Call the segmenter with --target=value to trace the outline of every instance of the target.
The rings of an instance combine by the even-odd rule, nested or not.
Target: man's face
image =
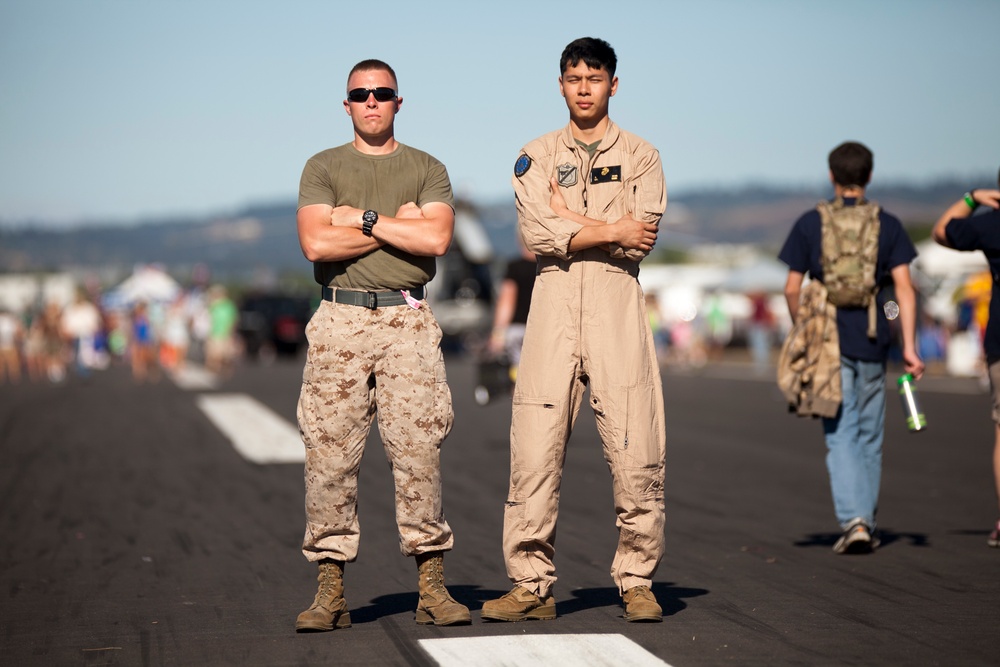
[[[355,130],[360,136],[376,138],[392,133],[394,119],[403,98],[381,102],[376,100],[374,94],[369,94],[365,102],[353,102],[347,99],[343,103],[346,111],[351,117]],[[393,76],[385,70],[370,70],[357,72],[350,76],[348,83],[348,91],[359,88],[367,89],[386,88],[397,89],[397,84]]]
[[[561,93],[564,97],[572,119],[579,122],[596,122],[607,116],[609,100],[616,93],[618,80],[616,76],[613,80],[605,69],[592,69],[582,60],[574,65],[568,65],[559,80]]]

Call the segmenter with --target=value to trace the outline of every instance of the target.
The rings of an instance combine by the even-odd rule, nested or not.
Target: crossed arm
[[[381,216],[373,228],[371,238],[362,233],[363,210],[347,206],[334,207],[324,204],[304,206],[297,212],[297,227],[302,252],[309,261],[340,261],[350,259],[387,245],[417,256],[443,256],[449,248],[454,230],[454,211],[448,204],[441,202],[430,202],[421,207],[410,201],[400,207],[393,217]]]
[[[624,248],[650,252],[657,238],[658,226],[654,223],[649,223],[636,220],[627,214],[611,224],[584,216],[569,209],[554,177],[550,181],[551,196],[549,204],[554,213],[563,218],[580,224],[584,227],[571,238],[568,249],[573,252],[593,247],[607,248],[610,243],[617,243]]]

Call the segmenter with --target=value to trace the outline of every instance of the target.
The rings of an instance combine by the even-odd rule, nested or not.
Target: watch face
[[[366,210],[363,214],[362,218],[364,222],[373,223],[378,222],[378,213],[373,210]]]

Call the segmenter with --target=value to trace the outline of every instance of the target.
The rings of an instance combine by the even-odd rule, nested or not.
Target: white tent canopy
[[[942,246],[932,240],[921,242],[917,247],[918,256],[913,265],[922,273],[933,277],[956,276],[968,276],[988,269],[988,264],[981,251],[963,252]]]
[[[132,275],[116,287],[105,294],[104,299],[106,307],[127,307],[139,302],[158,302],[165,303],[174,300],[182,291],[181,285],[159,267],[146,265],[136,267]]]
[[[739,293],[759,292],[778,293],[783,292],[788,274],[788,266],[777,260],[762,257],[753,262],[732,269],[719,286],[724,291]]]

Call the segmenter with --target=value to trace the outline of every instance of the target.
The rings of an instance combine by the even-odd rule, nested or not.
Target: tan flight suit
[[[569,126],[528,143],[515,166],[514,186],[521,236],[526,246],[538,256],[538,267],[514,395],[511,432],[511,479],[505,514],[503,543],[508,574],[513,582],[543,597],[549,595],[556,578],[553,562],[557,512],[566,444],[588,384],[606,459],[611,470],[619,540],[611,573],[621,592],[638,585],[649,585],[661,558],[664,539],[664,465],[665,431],[661,381],[641,287],[637,280],[642,251],[594,248],[572,253],[568,249],[571,238],[582,226],[556,216],[550,208],[549,177],[556,176],[568,207],[579,214],[613,223],[626,213],[639,220],[657,222],[666,208],[666,193],[659,154],[649,143],[611,123],[593,158],[573,139]]]

